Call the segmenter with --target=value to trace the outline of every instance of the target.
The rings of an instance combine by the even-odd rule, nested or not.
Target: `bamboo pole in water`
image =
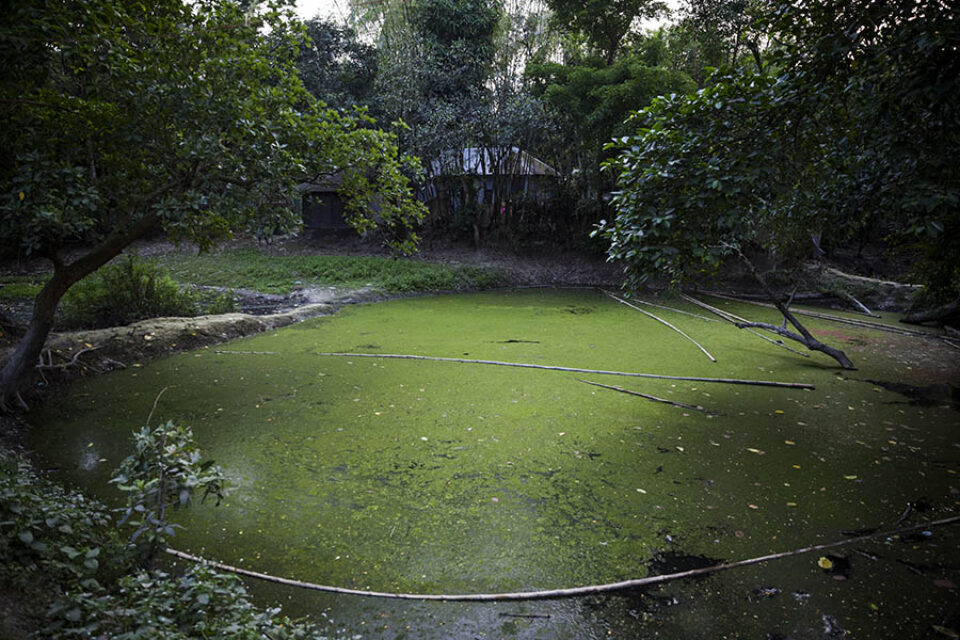
[[[918,530],[928,529],[960,522],[960,515],[884,532],[878,532],[846,539],[738,561],[718,564],[686,571],[612,583],[561,589],[508,593],[466,594],[420,594],[368,591],[315,584],[309,582],[290,579],[236,567],[169,548],[165,551],[174,557],[193,562],[204,563],[212,567],[239,575],[285,585],[312,590],[341,594],[389,599],[450,602],[457,601],[510,601],[552,599],[582,596],[650,586],[677,580],[708,575],[731,569],[763,563],[816,551],[820,551],[883,537],[889,537]]]
[[[696,346],[713,362],[716,362],[716,358],[711,355],[702,345],[687,334],[672,324],[645,310],[621,298],[606,290],[602,290],[604,294],[617,301],[639,312],[664,325],[681,335]]]
[[[577,380],[580,382],[630,395],[640,397],[657,402],[668,404],[680,408],[711,413],[702,406],[696,406],[661,398],[651,395],[631,390],[625,389],[619,386],[613,385],[607,385],[596,382],[580,379]]]
[[[455,358],[402,354],[354,353],[334,352],[319,352],[314,355],[329,357],[343,357],[418,360],[487,365],[597,374],[656,379],[759,386],[798,389],[815,389],[815,385],[804,383],[785,382],[723,378],[698,377],[690,376],[674,376],[657,374],[613,371],[522,363],[503,362],[499,361]]]

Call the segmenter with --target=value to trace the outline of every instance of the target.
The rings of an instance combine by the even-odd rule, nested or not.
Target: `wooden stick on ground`
[[[613,385],[609,385],[581,379],[578,379],[579,382],[611,390],[630,395],[640,397],[657,402],[668,404],[679,408],[692,410],[711,413],[702,406],[696,406],[669,400],[631,390],[625,389],[619,386]]]
[[[328,357],[342,357],[419,360],[470,364],[477,364],[571,372],[644,378],[745,385],[798,389],[815,389],[815,385],[804,383],[783,382],[739,379],[684,376],[674,376],[658,374],[625,372],[521,363],[515,363],[496,361],[400,354],[356,353],[330,352],[319,352],[314,355]]]
[[[602,290],[605,295],[637,311],[666,326],[684,337],[700,349],[713,363],[717,361],[706,349],[690,336],[670,323],[649,312],[648,312],[633,304],[621,298],[606,290]]]
[[[735,325],[739,323],[747,323],[748,321],[740,317],[719,308],[709,305],[686,294],[680,294],[683,299],[709,311]],[[768,342],[802,357],[810,357],[810,354],[799,351],[792,348],[780,341],[774,340],[750,328],[743,328],[748,332]]]
[[[322,585],[274,576],[228,565],[169,548],[164,550],[175,557],[194,562],[201,562],[220,570],[240,575],[295,587],[332,593],[389,599],[432,601],[510,601],[564,598],[611,592],[660,584],[681,579],[703,576],[735,568],[753,565],[812,552],[834,548],[877,538],[890,537],[918,530],[923,530],[960,522],[960,515],[885,532],[878,532],[829,543],[805,547],[789,551],[674,573],[599,585],[550,590],[510,593],[466,594],[419,594],[366,591]]]

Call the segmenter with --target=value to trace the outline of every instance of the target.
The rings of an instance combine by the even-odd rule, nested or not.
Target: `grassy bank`
[[[160,257],[159,263],[169,269],[175,279],[182,283],[250,289],[262,292],[283,294],[304,286],[334,286],[352,288],[371,286],[392,293],[406,293],[422,291],[444,291],[485,288],[502,284],[504,277],[497,271],[478,267],[427,262],[414,259],[400,259],[366,256],[299,255],[279,256],[264,254],[254,249],[237,249],[201,255],[171,254]]]
[[[430,262],[415,259],[360,256],[301,255],[279,256],[262,253],[255,249],[234,249],[199,255],[173,253],[160,256],[154,259],[159,266],[170,271],[171,276],[181,285],[213,286],[236,289],[246,289],[266,293],[285,294],[302,287],[319,286],[353,288],[369,286],[391,293],[406,293],[481,289],[505,284],[505,274],[493,269],[462,265]],[[44,274],[0,276],[0,304],[31,301],[36,295],[47,278]]]

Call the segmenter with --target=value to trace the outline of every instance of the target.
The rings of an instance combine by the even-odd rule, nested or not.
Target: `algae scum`
[[[842,373],[819,354],[806,360],[727,325],[657,309],[656,313],[695,337],[719,360],[713,364],[682,336],[595,291],[531,290],[422,298],[346,308],[336,316],[82,381],[32,415],[35,446],[47,465],[110,502],[119,498],[105,480],[130,449],[130,432],[144,422],[159,391],[167,386],[154,418],[192,425],[201,448],[228,471],[234,491],[223,506],[201,506],[183,516],[175,547],[245,568],[310,582],[369,590],[423,593],[476,593],[551,589],[620,581],[839,540],[860,530],[901,527],[953,515],[960,504],[960,416],[951,406],[922,406],[867,380],[922,386],[958,382],[957,352],[938,342],[810,320],[810,329],[847,351],[861,370]],[[406,603],[324,594],[250,582],[263,603],[282,602],[289,613],[331,619],[331,633],[368,637],[563,637],[926,638],[960,630],[958,527],[948,526],[853,545],[638,591],[566,600],[487,604]],[[419,355],[676,375],[814,383],[816,390],[751,387],[443,362],[319,355],[330,352]],[[610,384],[707,409],[682,409],[584,384],[581,379]],[[712,301],[743,316],[774,320],[766,309]]]

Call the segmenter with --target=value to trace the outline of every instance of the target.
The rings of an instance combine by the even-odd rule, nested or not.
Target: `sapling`
[[[164,425],[153,427],[145,426],[134,433],[135,453],[125,459],[120,465],[111,481],[128,495],[119,524],[135,528],[130,540],[138,546],[144,567],[152,570],[158,553],[162,551],[179,526],[169,522],[169,511],[189,507],[199,494],[201,503],[211,496],[215,497],[218,505],[224,497],[224,474],[222,468],[211,460],[203,461],[189,427],[175,426],[171,420]]]

